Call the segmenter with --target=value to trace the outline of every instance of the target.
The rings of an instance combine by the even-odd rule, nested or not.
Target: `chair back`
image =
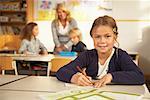
[[[51,66],[50,71],[52,72],[56,72],[62,67],[72,61],[72,58],[53,58],[51,61]]]
[[[16,65],[12,58],[13,57],[4,56],[0,56],[0,68],[2,71],[5,70],[15,70],[15,74],[17,75],[18,73],[17,72]]]
[[[12,66],[13,59],[10,57],[0,56],[0,64],[1,70],[10,70],[14,69]]]

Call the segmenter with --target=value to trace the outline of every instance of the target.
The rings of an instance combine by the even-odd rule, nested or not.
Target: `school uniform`
[[[72,49],[71,50],[72,52],[76,52],[80,53],[86,50],[87,50],[86,46],[83,42],[79,41],[76,45],[72,45]]]
[[[142,72],[138,66],[133,62],[131,58],[127,53],[127,52],[123,50],[118,48],[114,48],[114,53],[111,58],[109,62],[108,67],[107,73],[109,73],[111,74],[113,78],[112,79],[112,83],[123,84],[138,84],[136,85],[144,84],[144,76]],[[86,69],[86,74],[94,79],[98,76],[99,69],[98,58],[98,54],[96,49],[91,49],[93,50],[88,50],[84,52],[83,52],[73,61],[59,69],[57,73],[56,74],[57,79],[66,82],[70,82],[73,75],[77,73],[78,71],[76,67],[76,66],[80,66],[81,68],[85,67]]]

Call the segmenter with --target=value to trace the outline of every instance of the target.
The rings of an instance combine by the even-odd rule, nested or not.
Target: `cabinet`
[[[27,22],[26,15],[26,9],[27,5],[26,4],[26,0],[1,0],[0,3],[0,35],[7,35],[5,34],[9,35],[8,34],[14,35],[18,35],[26,23]]]
[[[20,45],[21,39],[20,41],[20,36],[18,35],[1,35],[0,38],[1,42],[0,43],[0,53],[8,53],[13,52],[14,53],[18,52],[18,50]]]
[[[27,22],[27,5],[26,0],[0,0],[0,42],[1,40],[0,45],[0,52],[6,51],[13,50],[17,51],[20,45],[20,40],[19,35],[22,29],[25,25]]]

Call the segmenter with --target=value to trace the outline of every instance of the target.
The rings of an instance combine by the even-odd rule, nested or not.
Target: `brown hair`
[[[66,13],[67,15],[67,21],[71,21],[72,17],[71,19],[71,15],[70,12],[65,5],[65,3],[58,3],[56,6],[56,14],[55,18],[58,22],[59,19],[57,13],[58,9],[60,9]]]
[[[34,27],[38,25],[37,24],[33,22],[31,22],[27,24],[23,29],[21,33],[21,39],[26,39],[30,41],[31,41],[32,33]]]
[[[76,34],[79,38],[79,40],[82,40],[82,34],[80,30],[78,29],[80,28],[74,28],[69,31],[69,35],[74,34]]]
[[[109,16],[105,15],[106,16],[98,17],[98,18],[94,20],[92,27],[90,31],[90,35],[92,36],[92,34],[93,28],[103,25],[109,26],[112,27],[113,31],[116,36],[118,35],[118,28],[116,24],[116,21],[114,20],[115,19]]]

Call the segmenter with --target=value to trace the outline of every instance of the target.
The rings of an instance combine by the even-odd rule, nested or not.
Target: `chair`
[[[72,58],[63,58],[59,57],[61,58],[57,57],[59,58],[54,58],[51,60],[50,73],[51,76],[55,76],[56,72],[62,67],[72,61]]]
[[[2,75],[6,74],[5,73],[5,70],[15,70],[15,75],[19,75],[18,74],[16,66],[16,62],[14,61],[13,61],[12,57],[2,56],[0,56],[0,70],[2,70]]]
[[[136,65],[139,65],[139,54],[136,52],[129,52],[129,54],[131,58]]]

